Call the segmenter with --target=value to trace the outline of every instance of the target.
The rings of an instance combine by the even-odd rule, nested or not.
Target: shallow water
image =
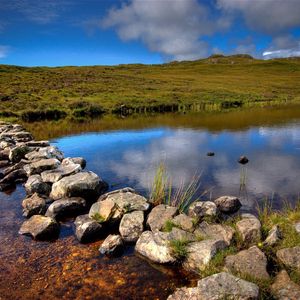
[[[204,198],[209,199],[225,194],[240,195],[246,210],[253,210],[257,201],[261,201],[266,197],[274,200],[274,206],[280,206],[282,198],[292,202],[296,200],[300,191],[300,107],[284,108],[255,109],[250,111],[236,111],[220,114],[167,115],[135,117],[123,119],[107,117],[86,123],[52,122],[25,125],[39,139],[49,138],[68,156],[84,156],[88,162],[87,169],[94,171],[110,184],[110,189],[132,186],[146,195],[157,166],[160,162],[165,162],[174,186],[179,186],[183,180],[189,181],[195,173],[201,173],[201,184],[200,193],[206,191]],[[179,272],[177,268],[165,268],[150,264],[145,260],[135,255],[132,248],[128,248],[122,257],[114,259],[100,257],[97,250],[102,241],[86,245],[79,244],[74,237],[72,221],[62,224],[61,237],[56,241],[51,243],[34,241],[17,233],[23,220],[21,213],[21,200],[26,196],[21,185],[10,194],[0,194],[0,299],[160,299],[164,299],[178,286],[195,284],[195,278]],[[237,163],[239,155],[246,155],[251,161],[244,167]],[[215,157],[205,156],[208,151],[215,151]]]

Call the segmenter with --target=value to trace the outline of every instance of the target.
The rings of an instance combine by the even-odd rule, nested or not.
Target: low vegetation
[[[143,65],[139,64],[114,66],[62,67],[49,68],[45,67],[25,67],[0,65],[0,118],[13,117],[23,118],[31,121],[35,116],[37,120],[51,118],[55,119],[68,117],[73,118],[91,118],[100,116],[104,113],[112,113],[124,115],[138,113],[184,111],[189,110],[197,111],[204,110],[225,110],[235,108],[281,103],[300,102],[300,59],[292,59],[258,60],[243,56],[220,56],[189,62],[176,62],[158,65]],[[55,114],[48,113],[44,115],[39,112],[56,111]]]
[[[190,241],[188,241],[184,239],[179,239],[181,240],[171,240],[170,243],[170,247],[173,254],[177,259],[177,260],[182,261],[188,254],[187,246],[189,242]]]

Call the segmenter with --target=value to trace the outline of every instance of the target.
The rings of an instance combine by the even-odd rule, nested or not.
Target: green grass
[[[105,218],[98,213],[96,213],[92,216],[92,220],[93,218],[96,222],[101,223],[105,222]]]
[[[184,260],[184,259],[188,254],[187,246],[189,242],[189,241],[182,239],[184,240],[171,240],[170,243],[170,247],[173,255],[180,261]]]
[[[163,231],[166,232],[171,232],[174,227],[179,227],[171,220],[167,220],[164,225],[163,227]]]
[[[50,68],[46,67],[24,67],[0,65],[0,111],[9,114],[15,113],[19,116],[28,111],[36,113],[47,110],[56,110],[64,112],[70,117],[76,118],[101,116],[102,112],[124,114],[169,111],[203,110],[216,111],[234,108],[281,103],[300,102],[300,59],[259,60],[242,57],[231,56],[205,59],[191,62],[180,62],[157,65],[121,65],[117,66],[61,67]]]

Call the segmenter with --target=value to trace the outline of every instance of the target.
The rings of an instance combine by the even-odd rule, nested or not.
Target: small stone
[[[241,156],[238,160],[239,163],[244,165],[248,163],[249,161],[249,159],[245,156]]]
[[[96,220],[100,223],[106,222],[110,220],[110,219],[114,214],[117,208],[116,204],[110,199],[105,199],[105,200],[94,203],[91,207],[89,213],[89,217]]]
[[[30,235],[35,239],[38,240],[50,240],[54,238],[57,238],[59,233],[59,224],[53,219],[52,218],[39,215],[33,215],[30,219],[26,220],[22,225],[19,231],[19,234]]]
[[[92,242],[93,241],[101,238],[102,230],[102,225],[97,222],[89,217],[86,213],[85,215],[81,215],[76,218],[74,223],[76,227],[76,229],[75,233],[78,240],[82,243]]]
[[[188,215],[193,218],[197,218],[200,219],[207,216],[216,216],[217,214],[217,207],[215,203],[210,201],[194,201],[190,206],[188,210]]]
[[[73,197],[71,198],[66,198],[54,201],[48,208],[46,213],[45,215],[52,218],[57,219],[67,217],[76,216],[83,212],[86,206],[86,202],[83,198],[77,197]]]
[[[244,242],[249,245],[258,243],[260,241],[261,237],[261,224],[259,220],[253,215],[249,214],[243,214],[242,216],[242,220],[238,221],[236,224],[237,231],[240,233],[243,243]]]
[[[252,246],[252,247],[246,250],[241,251],[235,255],[230,255],[225,258],[225,267],[228,271],[254,277],[254,278],[259,279],[269,279],[270,277],[267,271],[267,259],[264,253],[256,246]]]
[[[297,270],[299,273],[300,269],[300,246],[296,246],[296,247],[280,249],[276,253],[277,258],[286,266],[293,269]]]
[[[136,242],[142,233],[144,228],[144,212],[142,211],[133,211],[133,212],[125,214],[120,222],[119,231],[122,237],[125,242]]]
[[[240,208],[242,205],[238,198],[233,196],[224,196],[217,198],[214,202],[219,210],[223,213],[227,214],[231,214],[237,212]]]
[[[297,232],[300,233],[300,222],[299,222],[295,224],[294,223],[294,227]]]
[[[49,195],[51,190],[51,186],[48,184],[42,181],[42,179],[40,175],[31,175],[25,184],[25,189],[27,194],[30,195],[37,193],[43,195]]]
[[[274,296],[279,300],[287,300],[289,299],[293,300],[300,299],[300,286],[293,282],[290,278],[288,274],[285,270],[282,270],[276,275],[274,283],[271,286],[271,291]]]
[[[212,157],[213,156],[216,154],[213,152],[208,152],[207,155],[208,156]]]
[[[169,206],[162,204],[159,205],[153,208],[149,215],[147,220],[147,224],[153,232],[154,231],[158,231],[162,229],[166,222],[166,221],[171,220],[176,215],[178,211],[176,207]]]
[[[62,162],[62,165],[69,165],[71,163],[75,164],[79,164],[83,170],[86,166],[86,160],[84,158],[80,157],[71,157],[73,158],[67,157],[69,158],[65,158]]]
[[[175,240],[187,241],[188,242],[196,241],[196,237],[193,233],[185,231],[176,227],[173,227],[171,231],[172,232],[169,232],[168,238],[170,241]]]
[[[23,212],[23,216],[26,217],[30,217],[34,215],[43,215],[46,211],[46,202],[45,198],[41,197],[36,193],[29,197],[27,198],[22,201]]]
[[[114,256],[118,255],[122,253],[124,247],[122,239],[120,235],[113,235],[111,234],[105,239],[99,249],[100,253],[109,256]]]
[[[3,168],[9,166],[10,162],[7,160],[0,160],[0,168]]]
[[[193,219],[192,218],[187,216],[187,215],[183,213],[174,217],[172,221],[176,226],[186,231],[188,231],[192,232],[194,229]]]
[[[281,238],[281,233],[278,225],[274,225],[269,232],[268,235],[263,244],[266,246],[272,246],[276,244]]]

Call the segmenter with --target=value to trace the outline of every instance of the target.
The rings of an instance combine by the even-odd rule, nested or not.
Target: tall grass
[[[156,171],[153,182],[150,192],[150,201],[155,205],[161,204],[165,204],[171,206],[177,207],[180,212],[185,212],[193,201],[195,200],[200,188],[200,175],[194,175],[191,180],[187,184],[183,179],[178,188],[174,188],[172,184],[172,178],[167,174],[166,166],[161,162]],[[200,198],[203,194],[199,196]]]

